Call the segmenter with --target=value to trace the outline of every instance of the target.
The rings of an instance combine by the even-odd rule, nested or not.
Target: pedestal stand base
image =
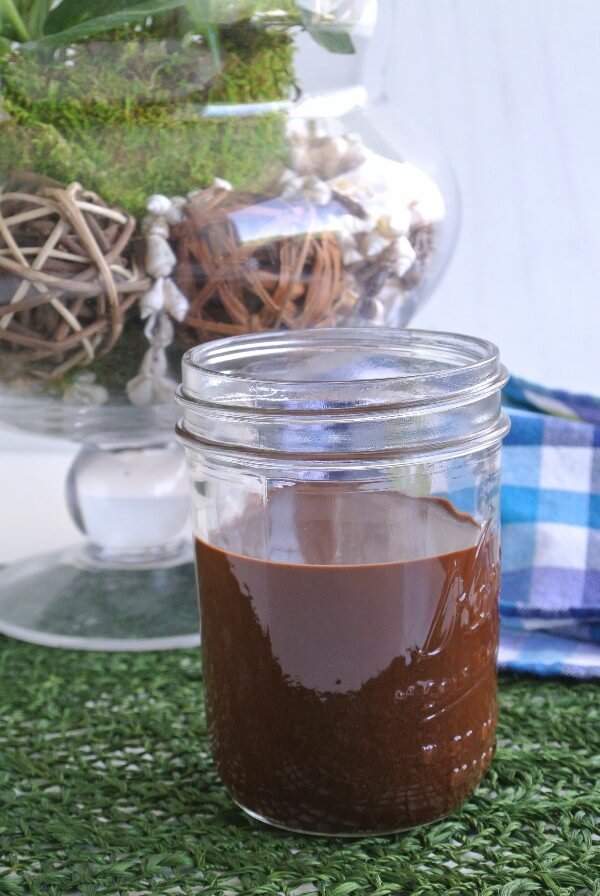
[[[116,567],[95,561],[84,546],[27,559],[0,570],[0,632],[22,640],[47,646],[85,650],[128,651],[162,650],[195,646],[200,642],[194,566],[189,551],[185,550],[177,557],[152,568],[139,564]]]

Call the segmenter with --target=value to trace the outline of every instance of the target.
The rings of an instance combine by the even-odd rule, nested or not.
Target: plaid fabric
[[[564,638],[541,631],[517,630],[503,619],[502,624],[498,664],[500,668],[544,676],[564,675],[580,678],[597,678],[600,674],[600,647],[572,638]]]
[[[505,392],[513,428],[504,443],[502,485],[502,524],[503,570],[500,606],[503,622],[500,666],[544,674],[565,674],[594,677],[600,674],[600,403],[594,398],[552,392],[512,378]]]
[[[553,390],[533,384],[520,378],[512,377],[504,389],[504,398],[510,405],[519,406],[528,409],[535,409],[554,416],[600,425],[600,399],[589,395],[568,393],[562,390]]]

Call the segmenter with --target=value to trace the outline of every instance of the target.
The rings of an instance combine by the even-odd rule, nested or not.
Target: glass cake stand
[[[71,516],[87,540],[86,545],[18,562],[0,571],[0,632],[44,645],[79,649],[140,650],[185,647],[199,642],[196,591],[189,530],[189,493],[183,453],[173,440],[177,413],[172,397],[183,352],[198,343],[239,333],[332,326],[405,327],[436,287],[452,254],[461,213],[455,177],[442,152],[388,103],[371,103],[363,87],[355,86],[273,102],[175,107],[188,136],[176,150],[239,161],[205,182],[186,170],[176,190],[159,155],[146,158],[149,194],[143,207],[123,210],[131,183],[119,166],[124,153],[115,153],[114,182],[123,188],[118,205],[90,190],[107,172],[82,170],[69,185],[28,170],[19,158],[0,164],[0,420],[33,435],[51,435],[79,443],[80,449],[67,478],[66,498]],[[160,135],[143,128],[132,135],[151,147]],[[162,128],[163,139],[182,132]],[[19,122],[11,122],[23,142]]]
[[[160,650],[199,644],[199,628],[191,536],[189,532],[189,496],[183,452],[173,438],[177,412],[174,402],[142,407],[125,406],[70,406],[58,400],[14,394],[0,389],[0,421],[33,434],[51,435],[76,442],[81,446],[66,480],[66,499],[70,515],[87,540],[82,545],[36,556],[0,569],[0,631],[7,635],[46,646],[95,650]]]

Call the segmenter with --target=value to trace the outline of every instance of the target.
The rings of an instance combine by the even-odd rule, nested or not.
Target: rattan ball
[[[5,375],[13,370],[45,379],[56,379],[72,368],[88,364],[111,349],[121,334],[125,316],[151,282],[140,274],[131,259],[131,244],[135,226],[134,218],[117,209],[109,207],[96,195],[74,183],[66,187],[47,185],[19,189],[10,187],[0,194],[0,365]]]
[[[178,260],[175,279],[190,302],[190,310],[179,330],[179,340],[185,347],[205,340],[251,332],[332,325],[346,297],[344,274],[340,247],[335,235],[318,228],[318,222],[306,220],[311,213],[307,206],[295,207],[279,198],[272,198],[214,187],[200,192],[187,203],[182,221],[171,229],[171,238]]]

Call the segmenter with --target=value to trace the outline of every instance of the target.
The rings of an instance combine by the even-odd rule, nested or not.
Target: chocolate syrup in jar
[[[495,664],[498,640],[498,537],[441,499],[408,497],[396,492],[349,491],[343,484],[316,482],[271,490],[266,510],[261,515],[249,508],[217,534],[218,548],[197,539],[207,712],[214,754],[223,783],[238,804],[272,823],[301,831],[352,834],[392,831],[432,821],[459,807],[480,781],[493,756],[497,716]]]

